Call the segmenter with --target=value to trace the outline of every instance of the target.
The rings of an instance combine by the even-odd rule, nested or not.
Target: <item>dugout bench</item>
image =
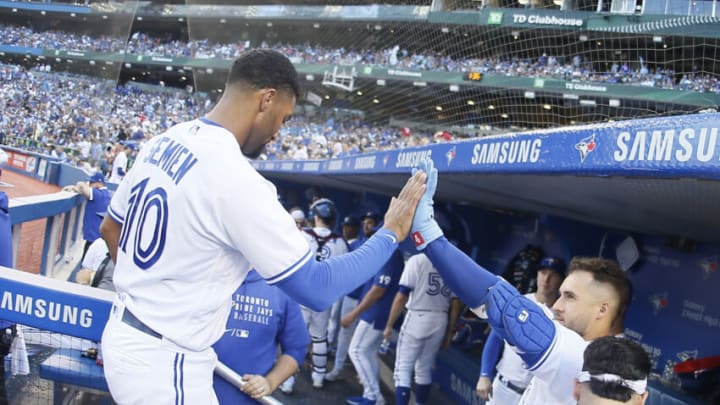
[[[95,360],[82,356],[82,351],[73,349],[62,348],[57,350],[40,364],[39,371],[40,377],[53,382],[53,405],[71,405],[79,392],[84,392],[99,395],[102,399],[100,403],[104,405],[109,405],[113,404],[105,378],[102,367],[97,365]]]

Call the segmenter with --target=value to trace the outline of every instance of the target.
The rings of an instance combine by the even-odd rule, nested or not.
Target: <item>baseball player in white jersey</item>
[[[314,227],[309,229],[305,229],[305,234],[311,249],[316,252],[316,259],[322,261],[348,252],[348,246],[341,236],[332,232],[337,218],[337,211],[334,203],[325,197],[316,201],[311,205],[310,210]],[[327,372],[328,332],[328,327],[331,310],[330,308],[317,312],[302,305],[302,314],[310,333],[312,345],[312,371],[311,376],[314,388],[322,388],[324,379]]]
[[[620,334],[623,330],[624,315],[630,299],[630,285],[626,274],[614,261],[601,258],[575,258],[570,262],[568,275],[560,287],[560,296],[553,307],[555,320],[550,319],[538,305],[522,295],[508,283],[481,267],[447,240],[433,217],[433,197],[437,182],[437,172],[431,161],[426,160],[420,163],[420,169],[428,174],[426,193],[422,198],[413,221],[412,236],[418,250],[424,251],[439,273],[457,296],[475,312],[482,313],[482,305],[486,304],[488,321],[496,332],[516,350],[534,376],[520,403],[525,405],[546,404],[575,404],[573,393],[574,378],[580,373],[582,365],[582,353],[589,342],[599,337]]]
[[[521,358],[515,353],[510,345],[502,340],[498,333],[493,330],[486,340],[483,351],[480,374],[476,388],[479,397],[487,402],[486,405],[511,405],[518,404],[532,377]],[[557,299],[559,294],[559,288],[565,274],[565,264],[563,260],[553,257],[546,257],[541,260],[537,270],[536,283],[537,289],[535,293],[525,294],[525,297],[534,302],[539,304],[549,317],[554,317],[550,309]],[[497,356],[501,356],[499,362]]]
[[[105,375],[114,400],[120,404],[218,404],[211,384],[217,358],[211,346],[223,334],[231,304],[231,296],[251,268],[298,302],[317,310],[322,310],[373,275],[389,259],[407,233],[416,205],[425,187],[426,174],[415,173],[397,197],[391,201],[383,228],[359,250],[320,263],[290,216],[278,202],[276,188],[255,171],[246,156],[257,157],[291,115],[300,93],[295,69],[285,55],[269,50],[253,50],[237,58],[231,67],[223,97],[207,116],[175,126],[146,144],[114,196],[100,230],[116,265],[114,279],[117,295],[102,337]]]
[[[126,143],[121,145],[121,149],[118,151],[113,160],[112,169],[108,182],[116,184],[119,184],[125,176],[128,169],[127,167],[128,163],[128,154],[135,149],[134,144]]]
[[[419,405],[427,404],[432,380],[432,370],[437,352],[443,343],[447,344],[451,336],[451,330],[460,312],[461,306],[459,301],[455,299],[450,290],[424,254],[418,254],[409,258],[406,262],[383,334],[385,339],[389,341],[392,335],[393,326],[406,306],[407,312],[398,337],[394,374],[396,405],[405,405],[409,404],[412,373],[415,369],[415,403]]]

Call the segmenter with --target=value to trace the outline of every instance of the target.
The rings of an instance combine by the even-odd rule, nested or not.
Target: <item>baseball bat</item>
[[[241,389],[245,382],[240,375],[230,368],[221,362],[219,360],[216,364],[214,371],[217,374],[228,382],[237,387]],[[283,403],[270,396],[265,396],[256,400],[261,403],[267,405],[283,405]]]

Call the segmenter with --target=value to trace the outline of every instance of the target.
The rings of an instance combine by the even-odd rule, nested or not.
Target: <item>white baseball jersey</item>
[[[113,161],[111,174],[108,180],[108,182],[119,184],[125,176],[120,173],[120,168],[123,172],[127,172],[127,156],[123,149],[119,152],[118,152]]]
[[[109,207],[111,217],[123,225],[120,236],[114,282],[119,295],[129,310],[144,323],[177,345],[193,350],[206,350],[222,336],[231,304],[231,295],[239,286],[250,269],[255,268],[270,284],[285,279],[314,257],[296,224],[278,201],[275,187],[257,172],[242,153],[234,135],[211,121],[199,119],[174,126],[162,135],[154,138],[141,150],[133,167],[118,188]]]
[[[318,243],[315,237],[314,237],[308,232],[301,233],[304,235],[310,247],[311,251],[316,252],[316,256],[320,262],[331,257],[335,257],[348,252],[348,246],[341,236],[334,238],[328,239],[318,253]],[[326,228],[314,227],[313,232],[321,238],[326,238],[331,235],[332,231]]]
[[[590,342],[586,341],[577,333],[563,326],[557,322],[553,322],[555,326],[556,334],[551,346],[547,353],[537,364],[530,367],[533,377],[520,402],[521,405],[547,404],[570,405],[575,405],[576,401],[573,396],[574,380],[582,369],[583,357],[584,350]]]
[[[450,301],[453,296],[449,287],[446,285],[425,254],[416,254],[408,259],[405,265],[399,284],[412,290],[406,307],[410,310],[429,311],[447,312],[450,304]]]

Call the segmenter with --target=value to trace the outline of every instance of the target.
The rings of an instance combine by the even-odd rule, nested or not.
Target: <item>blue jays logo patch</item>
[[[453,146],[445,155],[445,156],[447,160],[448,167],[455,158],[457,153],[456,150],[456,146]]]
[[[579,142],[575,145],[575,149],[579,151],[582,163],[587,157],[597,146],[595,139],[595,134],[591,135],[591,136],[584,138]]]
[[[668,293],[661,293],[652,295],[649,299],[653,307],[653,311],[656,316],[662,309],[666,308],[669,304],[668,297]]]
[[[712,274],[717,272],[720,265],[718,261],[718,256],[714,256],[712,257],[707,257],[701,260],[700,260],[699,264],[703,272],[704,279],[708,279]]]

